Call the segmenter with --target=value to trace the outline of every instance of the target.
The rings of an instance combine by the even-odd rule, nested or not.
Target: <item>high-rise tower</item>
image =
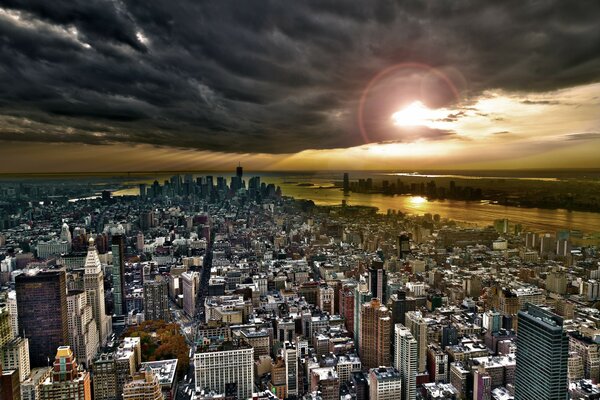
[[[517,350],[515,378],[515,400],[565,400],[569,398],[567,374],[569,349],[569,339],[563,327],[563,319],[557,315],[540,307],[527,303],[525,311],[519,311],[518,316]]]
[[[84,284],[84,288],[86,295],[88,304],[92,305],[93,317],[97,325],[99,336],[99,341],[102,347],[107,343],[107,339],[110,333],[111,327],[110,319],[105,313],[104,290],[104,277],[100,260],[93,239],[90,239],[88,251],[85,262]]]
[[[113,293],[114,315],[127,315],[126,302],[124,301],[125,295],[125,287],[124,276],[125,272],[124,259],[124,238],[120,235],[116,235],[112,237],[112,242],[111,247],[113,259],[112,277],[113,285]],[[143,245],[143,234],[142,236],[142,247]]]
[[[415,400],[416,396],[416,383],[418,352],[418,344],[408,328],[401,324],[395,324],[395,339],[394,366],[400,373],[402,381],[402,400]]]
[[[67,293],[66,284],[66,276],[64,270],[53,270],[29,274],[22,274],[15,277],[20,335],[29,339],[30,361],[32,367],[45,367],[54,356],[58,347],[68,343]]]
[[[361,318],[360,327],[361,331],[359,347],[359,351],[361,359],[365,368],[376,368],[380,366],[388,366],[391,364],[390,349],[390,340],[391,320],[388,309],[382,304],[378,298],[373,298],[370,303],[363,304],[361,308]]]

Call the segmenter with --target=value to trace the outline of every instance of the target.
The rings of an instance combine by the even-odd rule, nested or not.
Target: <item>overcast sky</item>
[[[256,169],[366,169],[465,168],[599,167],[600,125],[600,1],[373,1],[261,1],[196,1],[0,0],[0,172],[154,170],[226,168],[237,159]]]

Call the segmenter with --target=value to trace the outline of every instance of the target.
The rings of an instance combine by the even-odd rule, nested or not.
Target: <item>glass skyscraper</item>
[[[568,399],[567,373],[569,340],[563,328],[563,319],[559,316],[532,304],[527,304],[526,309],[518,313],[517,355],[516,360],[515,385],[515,400],[564,400]]]

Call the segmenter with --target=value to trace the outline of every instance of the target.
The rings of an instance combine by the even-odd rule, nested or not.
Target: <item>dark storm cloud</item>
[[[125,142],[223,151],[285,153],[301,150],[355,146],[366,142],[357,125],[358,99],[372,77],[385,68],[400,63],[423,63],[440,69],[467,98],[490,88],[525,91],[545,91],[598,80],[600,76],[600,3],[596,1],[412,1],[346,1],[318,0],[301,2],[277,1],[206,1],[0,0],[0,135],[3,140],[100,143]],[[399,131],[386,122],[367,123],[368,142],[455,139],[456,133],[423,129],[418,134]],[[395,88],[399,94],[387,93],[367,107],[366,122],[388,117],[394,100],[407,102],[414,93],[396,84],[424,71],[414,70],[403,76],[393,76],[381,86]],[[424,99],[429,106],[449,105],[455,99],[443,82],[430,79],[422,85]]]

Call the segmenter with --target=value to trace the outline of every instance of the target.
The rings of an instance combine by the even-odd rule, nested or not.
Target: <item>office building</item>
[[[8,306],[5,304],[0,304],[0,348],[7,343],[13,338],[13,331],[11,325],[11,318]]]
[[[318,367],[310,370],[310,392],[318,392],[321,400],[335,400],[339,399],[340,380],[334,367]]]
[[[362,304],[361,315],[361,331],[359,349],[360,357],[365,368],[375,368],[381,366],[388,366],[391,364],[390,349],[390,339],[391,321],[388,309],[380,302],[378,298],[373,298],[370,303]]]
[[[1,363],[3,370],[18,370],[20,382],[29,378],[30,372],[29,343],[27,338],[16,337],[6,344],[0,349]]]
[[[93,394],[94,400],[114,400],[119,399],[117,392],[117,379],[116,362],[112,353],[102,353],[93,363],[93,378],[92,382],[93,386]]]
[[[0,399],[17,400],[21,400],[21,394],[19,378],[19,371],[14,369],[10,370],[3,370],[0,364]]]
[[[369,290],[368,285],[365,281],[361,280],[354,289],[354,319],[353,317],[354,327],[353,331],[354,333],[354,339],[355,343],[360,343],[361,327],[361,313],[362,305],[368,302],[372,299],[372,295]]]
[[[190,317],[194,317],[196,310],[196,304],[197,296],[199,288],[200,280],[200,276],[198,272],[187,271],[181,274],[181,281],[183,296],[183,309],[186,314]]]
[[[68,323],[66,277],[64,270],[51,270],[35,273],[18,275],[15,280],[17,299],[20,335],[29,339],[30,362],[32,367],[40,367],[47,366],[56,353],[56,349],[68,342]]]
[[[230,392],[235,395],[240,399],[246,399],[252,396],[254,381],[254,374],[253,370],[254,360],[254,349],[246,345],[234,345],[229,342],[226,342],[218,348],[199,352],[194,355],[195,382],[197,391],[205,389],[213,390],[217,393],[224,394]]]
[[[387,299],[386,295],[387,285],[387,275],[384,269],[384,265],[383,261],[373,260],[371,266],[368,270],[369,290],[374,298],[378,298],[385,304]]]
[[[150,367],[146,367],[143,371],[133,376],[133,380],[124,385],[122,399],[124,400],[162,400],[163,398],[159,381],[157,376]]]
[[[125,248],[124,243],[124,237],[120,235],[116,235],[112,237],[111,251],[112,249],[112,260],[113,266],[112,270],[113,292],[113,296],[114,314],[119,316],[127,314],[126,303],[124,300],[125,290],[125,284],[124,277],[125,271],[124,252]],[[142,236],[142,251],[143,249],[143,234]]]
[[[40,400],[92,400],[90,376],[89,373],[79,368],[73,353],[69,346],[62,346],[58,348],[53,366],[52,375],[40,384]]]
[[[22,400],[40,400],[41,396],[40,391],[40,384],[50,377],[52,373],[52,367],[43,367],[39,368],[35,368],[31,370],[29,378],[21,382],[21,396]]]
[[[568,398],[567,374],[568,368],[569,339],[563,328],[563,319],[557,315],[550,312],[538,306],[527,304],[524,310],[518,312],[518,320],[517,349],[515,379],[515,400],[564,400]]]
[[[143,288],[144,292],[144,310],[145,320],[159,320],[170,321],[170,316],[167,280],[162,276],[158,275],[153,281],[144,282]]]
[[[400,373],[402,384],[402,400],[415,400],[416,396],[416,381],[418,357],[418,343],[408,328],[401,324],[395,324],[395,331],[394,356],[394,366]]]
[[[76,358],[88,368],[99,350],[99,338],[96,321],[93,318],[93,313],[92,306],[87,303],[87,297],[85,291],[69,291],[67,298],[68,322],[69,343],[71,344]]]
[[[402,382],[400,374],[396,368],[389,367],[372,368],[369,373],[369,391],[370,393],[369,400],[397,400],[401,398],[402,394]]]
[[[112,331],[110,317],[106,315],[105,311],[104,290],[104,276],[101,263],[94,243],[94,239],[90,239],[89,244],[88,251],[85,262],[84,284],[84,288],[87,298],[87,302],[92,306],[93,318],[96,323],[98,331],[100,346],[106,345],[108,337]]]
[[[284,355],[286,383],[286,392],[288,396],[295,396],[299,394],[298,385],[298,355],[297,350],[295,346],[291,344],[286,342],[282,350]]]
[[[427,324],[420,311],[411,311],[406,313],[406,326],[410,331],[417,342],[418,347],[417,348],[418,364],[417,362],[418,373],[423,373],[426,371],[427,351]]]

